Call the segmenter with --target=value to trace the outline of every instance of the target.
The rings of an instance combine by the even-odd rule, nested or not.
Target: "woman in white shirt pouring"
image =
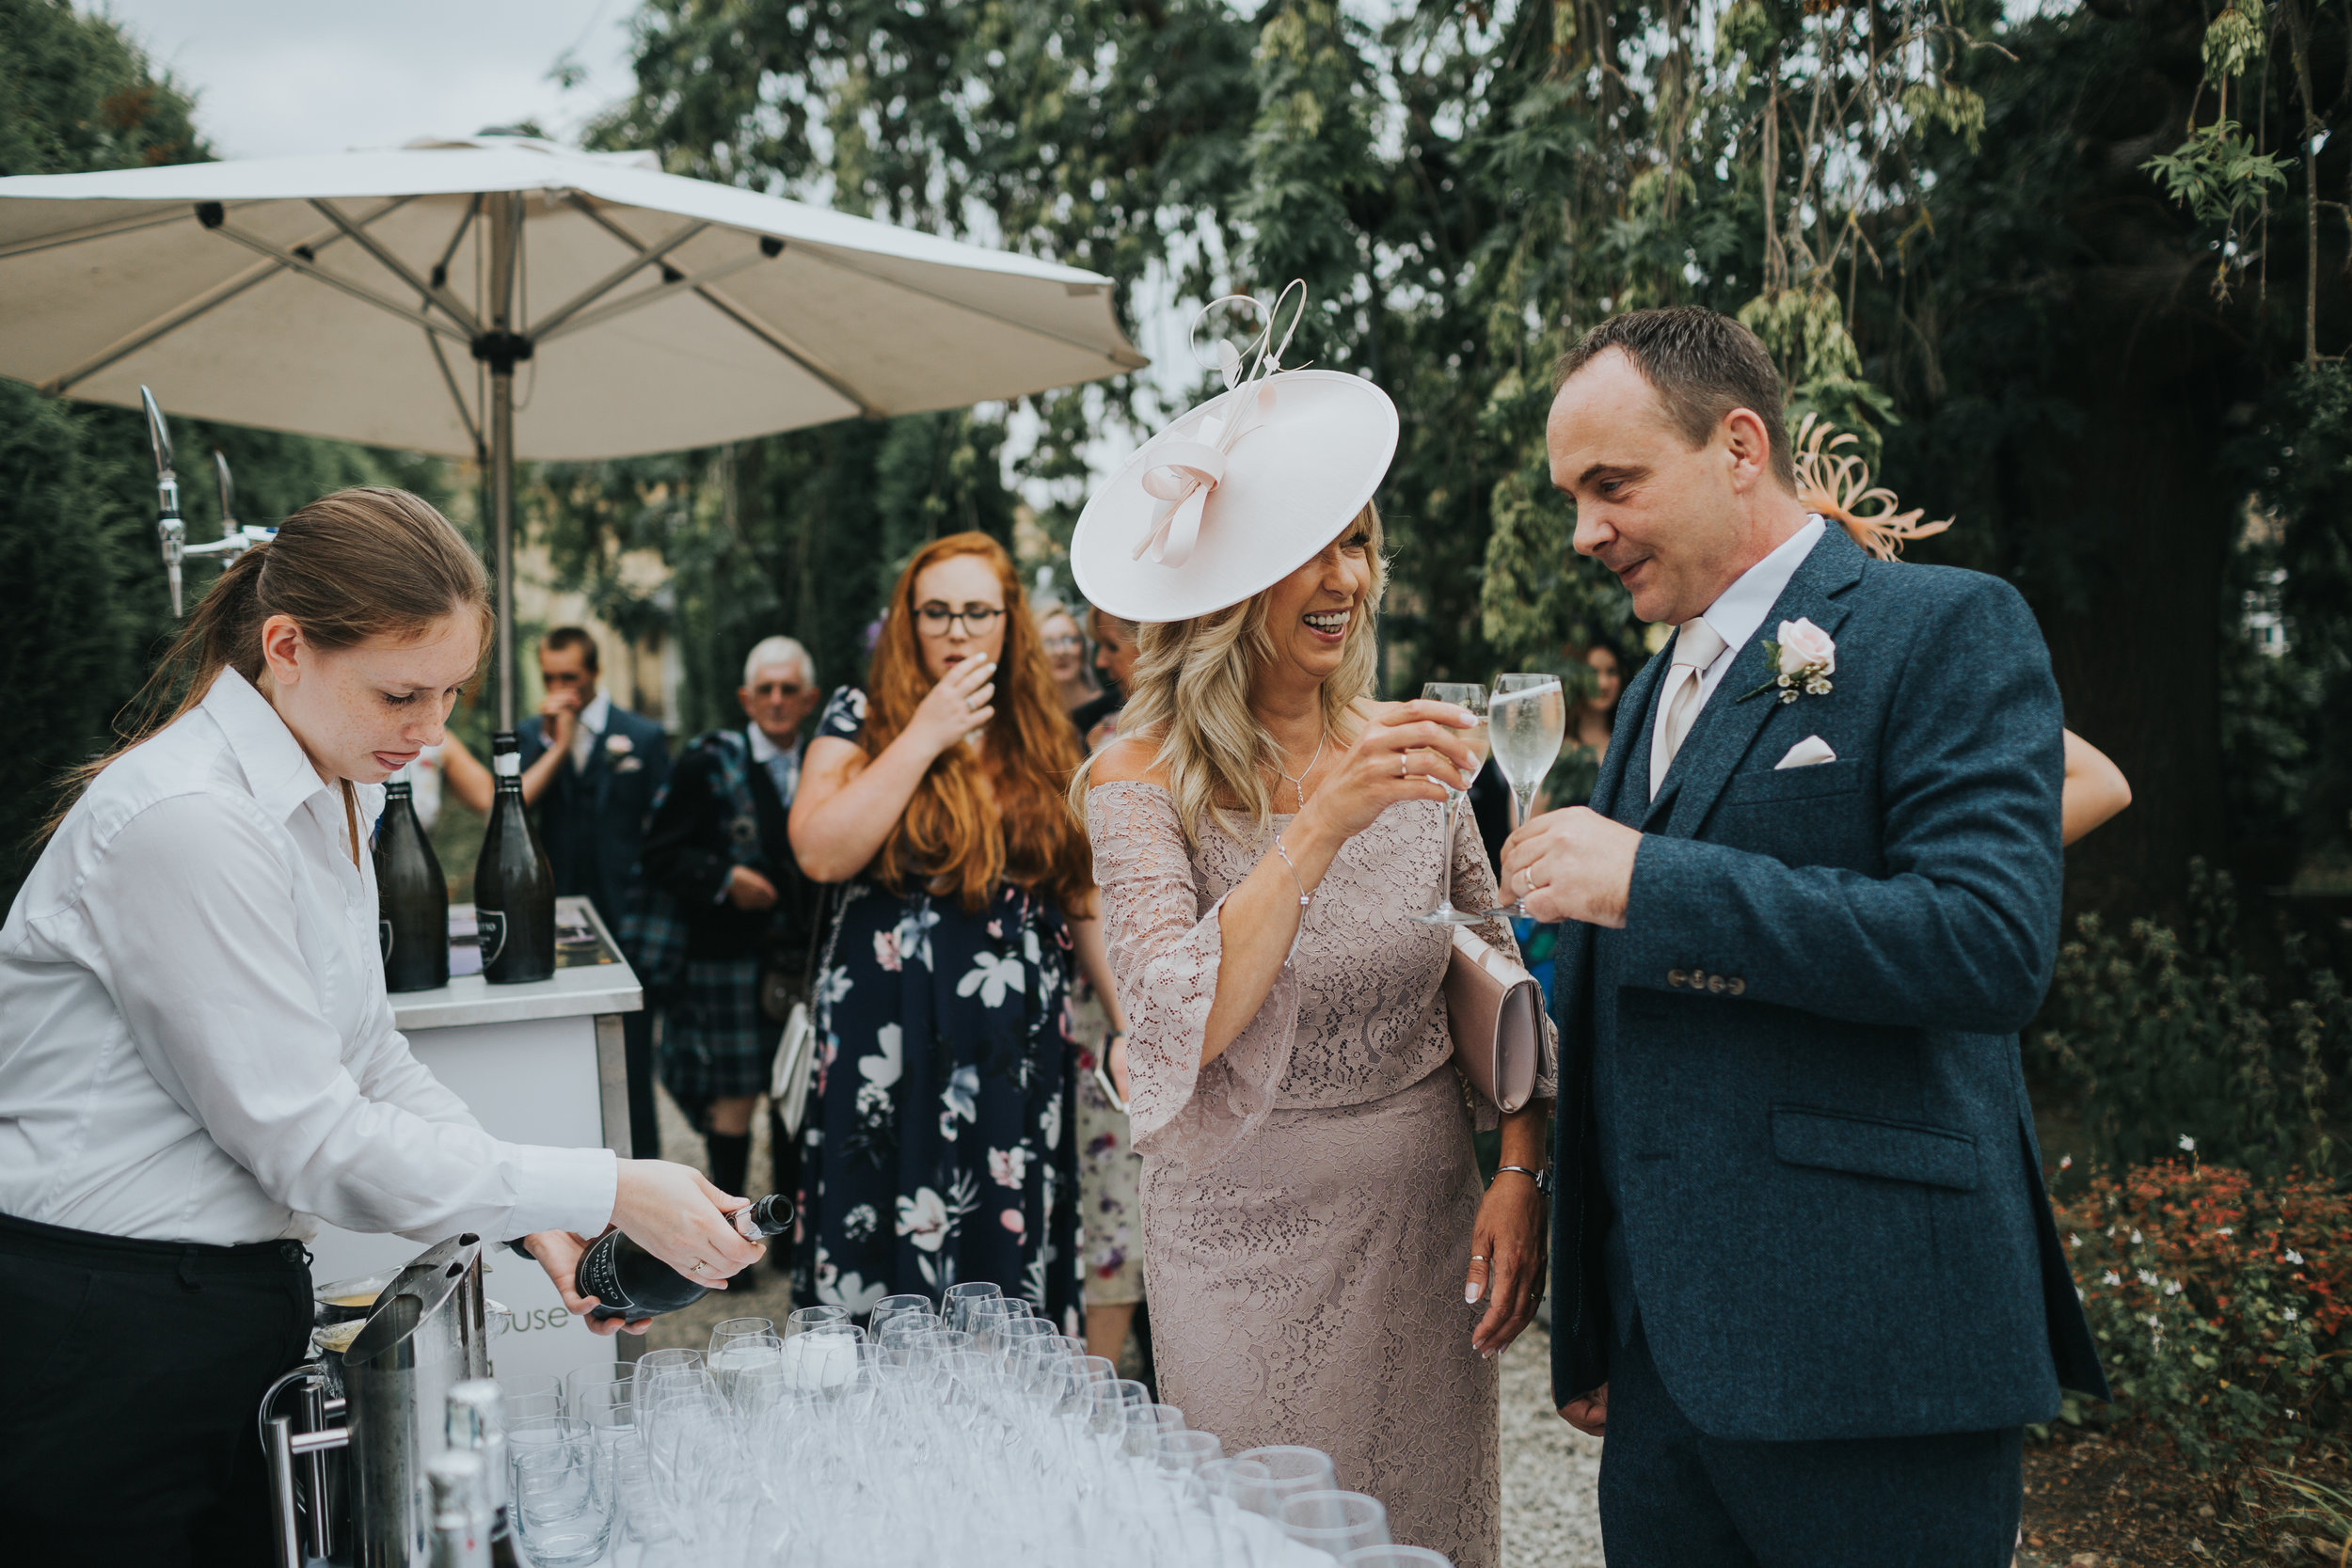
[[[316,500],[230,566],[192,613],[149,691],[185,696],[72,781],[81,786],[0,927],[0,1279],[9,1327],[0,1338],[0,1541],[28,1562],[260,1563],[269,1537],[254,1412],[266,1385],[305,1354],[311,1309],[305,1242],[319,1216],[352,1230],[398,1232],[425,1243],[463,1230],[525,1241],[577,1313],[594,1305],[571,1289],[582,1240],[615,1225],[679,1270],[714,1288],[761,1254],[723,1215],[743,1202],[677,1164],[495,1140],[412,1056],[394,1024],[381,973],[373,871],[365,842],[389,773],[437,741],[457,690],[476,674],[492,621],[483,566],[445,517],[412,494],[363,488]]]

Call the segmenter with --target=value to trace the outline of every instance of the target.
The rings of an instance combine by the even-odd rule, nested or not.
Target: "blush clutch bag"
[[[1538,985],[1522,966],[1464,927],[1452,927],[1453,947],[1443,986],[1455,1060],[1473,1086],[1505,1115],[1521,1109],[1533,1096],[1541,1052],[1543,1001]]]

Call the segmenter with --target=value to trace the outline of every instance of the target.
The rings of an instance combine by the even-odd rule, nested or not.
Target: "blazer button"
[[[1704,971],[1700,969],[1694,968],[1690,972],[1689,982],[1690,987],[1695,990],[1705,989],[1708,978]]]
[[[1718,974],[1709,977],[1708,984],[1708,989],[1711,993],[1722,994],[1726,989],[1726,982],[1724,976]]]
[[[1686,983],[1686,973],[1679,969],[1670,970],[1666,978],[1670,989],[1679,989]]]
[[[1727,990],[1729,994],[1735,997],[1741,996],[1746,989],[1743,979],[1736,977],[1728,982]]]

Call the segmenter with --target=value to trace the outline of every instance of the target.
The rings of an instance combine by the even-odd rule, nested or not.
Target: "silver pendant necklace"
[[[1285,772],[1278,766],[1277,771],[1279,776],[1294,785],[1298,810],[1303,812],[1305,800],[1303,784],[1305,777],[1310,776],[1319,762],[1328,739],[1327,726],[1319,737],[1318,743],[1308,767],[1300,775],[1295,777]]]

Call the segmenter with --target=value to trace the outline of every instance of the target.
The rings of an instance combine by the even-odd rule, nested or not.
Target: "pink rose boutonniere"
[[[1834,690],[1829,676],[1836,672],[1836,650],[1834,639],[1808,619],[1781,622],[1777,638],[1762,640],[1766,656],[1776,671],[1774,678],[1738,698],[1740,703],[1768,692],[1776,692],[1780,704],[1794,704],[1801,695],[1826,696]]]

